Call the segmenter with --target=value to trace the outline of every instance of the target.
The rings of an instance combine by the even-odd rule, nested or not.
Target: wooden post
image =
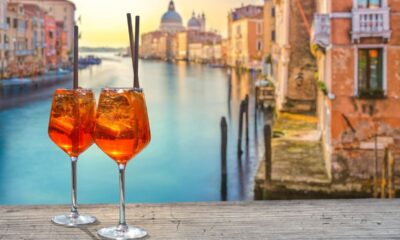
[[[237,153],[239,157],[242,153],[241,143],[242,141],[243,123],[243,116],[245,109],[245,104],[243,100],[240,105],[239,118],[239,129],[238,140]]]
[[[272,169],[272,158],[271,141],[272,135],[271,130],[271,126],[267,124],[267,125],[264,126],[264,132],[265,152],[265,182],[268,183],[271,181]]]
[[[378,184],[379,186],[378,179],[378,151],[377,140],[377,136],[375,133],[375,147],[374,151],[375,155],[374,168],[373,185],[373,196],[374,198],[378,198],[379,197]]]
[[[232,88],[232,74],[230,73],[228,73],[228,102],[232,101],[231,100]]]
[[[248,94],[247,94],[244,101],[245,101],[245,105],[246,121],[246,146],[248,146],[249,142],[249,98]]]
[[[388,197],[391,198],[395,198],[395,169],[394,164],[395,166],[395,161],[393,156],[390,150],[388,152]]]
[[[387,182],[387,172],[388,154],[388,150],[386,147],[385,151],[385,155],[383,161],[382,167],[381,184],[381,198],[386,198]]]
[[[255,87],[255,93],[254,104],[255,102],[254,107],[254,122],[256,128],[257,122],[257,110],[258,106],[257,101],[257,97],[258,87]]]
[[[226,202],[227,198],[227,125],[226,118],[222,116],[220,126],[221,124],[221,200]]]

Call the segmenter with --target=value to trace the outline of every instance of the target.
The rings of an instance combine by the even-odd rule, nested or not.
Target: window
[[[51,31],[49,31],[49,38],[52,39],[53,39],[53,32]]]
[[[271,33],[271,41],[275,41],[276,35],[275,30],[272,30]]]
[[[256,26],[256,33],[258,34],[262,34],[262,23],[257,23]]]
[[[358,52],[358,95],[361,97],[370,97],[374,98],[379,97],[383,97],[383,48],[372,48],[370,49],[359,49]]]
[[[262,51],[262,41],[261,40],[257,40],[257,44],[256,48],[257,46],[257,51]]]
[[[358,6],[358,8],[372,8],[372,9],[376,8],[380,8],[381,6],[381,1],[383,0],[357,0]]]
[[[274,17],[275,17],[275,7],[272,7],[271,10],[271,16]]]
[[[13,19],[13,28],[18,28],[18,19]]]

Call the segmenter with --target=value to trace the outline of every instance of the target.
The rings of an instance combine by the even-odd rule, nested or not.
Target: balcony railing
[[[352,10],[353,15],[352,24],[352,38],[353,42],[358,42],[361,38],[370,37],[381,37],[385,39],[389,39],[391,35],[390,24],[390,11],[388,7],[384,7],[377,9],[366,9],[356,8]]]
[[[312,28],[311,39],[312,43],[316,44],[324,48],[328,47],[330,43],[330,18],[328,14],[315,14]]]

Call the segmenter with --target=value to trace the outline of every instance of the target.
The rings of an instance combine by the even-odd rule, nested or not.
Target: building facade
[[[263,43],[263,49],[264,63],[266,60],[269,64],[271,61],[271,55],[272,45],[275,41],[275,9],[274,0],[264,0],[263,15],[264,24],[262,25],[264,26],[263,35],[264,40]]]
[[[9,0],[12,2],[17,2],[27,4],[34,4],[40,7],[46,11],[48,15],[54,17],[55,21],[64,22],[64,29],[67,34],[67,41],[68,51],[71,52],[73,48],[73,37],[75,21],[75,13],[76,7],[74,3],[68,0]]]
[[[375,164],[380,163],[385,148],[389,148],[397,159],[399,155],[400,131],[400,114],[398,110],[400,105],[400,76],[399,72],[400,44],[400,29],[398,24],[400,20],[400,2],[393,0],[345,0],[341,1],[327,0],[321,0],[318,5],[318,10],[314,18],[312,37],[312,45],[318,60],[318,78],[321,89],[318,99],[318,115],[323,138],[327,170],[333,181],[338,182],[347,182],[356,179],[369,179],[373,176],[375,169]]]
[[[297,112],[304,112],[315,111],[316,107],[316,103],[317,87],[315,83],[314,74],[316,70],[316,61],[310,50],[310,27],[316,7],[316,0],[293,1],[289,0],[275,0],[275,41],[272,45],[271,54],[272,52],[272,60],[273,80],[275,84],[276,94],[276,106],[278,110]]]
[[[235,67],[242,67],[250,69],[262,69],[263,48],[264,42],[263,35],[264,29],[263,25],[264,21],[263,16],[263,6],[248,5],[235,9],[228,14],[228,38],[229,42],[228,65]]]
[[[159,30],[154,31],[142,34],[142,40],[140,52],[141,57],[146,58],[152,58],[166,60],[186,60],[199,62],[203,62],[203,46],[213,44],[219,44],[221,39],[220,35],[211,31],[206,31],[206,19],[205,14],[197,14],[193,11],[191,18],[188,20],[186,28],[182,23],[182,18],[178,12],[176,11],[174,2],[171,0],[169,3],[167,12],[164,13],[161,18]],[[190,49],[196,52],[190,53]],[[213,50],[211,53],[217,52]],[[213,57],[210,61],[214,60]],[[192,49],[190,46],[192,43]]]
[[[7,0],[0,0],[0,79],[3,77],[7,62],[5,54],[9,47],[8,38],[6,33],[7,33],[8,26],[7,21]]]

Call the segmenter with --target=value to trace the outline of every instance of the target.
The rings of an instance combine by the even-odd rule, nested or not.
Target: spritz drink
[[[96,218],[89,215],[79,215],[77,207],[77,186],[76,171],[78,156],[93,144],[93,133],[95,118],[95,99],[92,90],[78,88],[80,89],[57,89],[54,94],[50,116],[48,132],[52,141],[70,156],[72,171],[72,206],[69,214],[55,216],[52,220],[54,223],[70,227],[75,227],[86,224],[94,223]]]
[[[102,237],[108,239],[130,239],[141,238],[147,235],[147,232],[140,228],[127,226],[125,219],[125,171],[127,162],[135,156],[149,144],[151,137],[147,110],[144,95],[141,89],[136,88],[118,89],[113,89],[107,88],[102,90],[99,100],[96,117],[96,123],[94,133],[95,144],[117,163],[119,170],[120,182],[120,213],[119,224],[114,227],[102,228],[97,233]]]

